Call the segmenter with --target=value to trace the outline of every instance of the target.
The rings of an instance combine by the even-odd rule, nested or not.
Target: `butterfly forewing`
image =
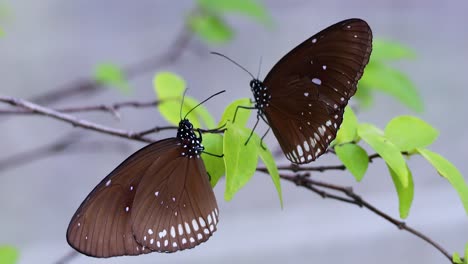
[[[268,74],[263,83],[271,96],[268,107],[263,109],[268,122],[288,159],[295,163],[307,163],[314,160],[326,151],[330,143],[336,136],[337,130],[341,126],[344,109],[350,98],[355,94],[358,81],[361,77],[365,66],[368,63],[372,47],[372,31],[365,21],[358,19],[350,19],[335,24],[318,33],[305,41],[282,58]]]
[[[142,180],[140,189],[135,199],[135,207],[132,216],[133,227],[135,238],[140,244],[154,251],[165,252],[171,252],[191,248],[207,240],[215,232],[218,221],[218,210],[215,198],[202,160],[198,158],[190,159],[183,157],[173,160],[168,160],[163,158],[157,163],[161,163],[162,170],[166,176],[157,183],[153,183],[151,179],[146,177]],[[191,171],[190,175],[182,173],[184,171]]]
[[[72,218],[67,231],[67,240],[70,245],[78,251],[84,254],[97,257],[107,257],[123,255],[137,255],[151,252],[135,241],[130,220],[130,215],[133,205],[135,194],[143,176],[154,160],[163,155],[168,149],[173,148],[179,142],[175,139],[167,139],[150,145],[140,150],[131,156],[122,163],[103,180],[95,188],[88,196]]]

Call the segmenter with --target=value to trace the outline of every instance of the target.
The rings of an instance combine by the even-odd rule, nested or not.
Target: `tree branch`
[[[79,119],[71,115],[53,110],[33,103],[25,100],[11,97],[7,96],[0,96],[0,101],[15,106],[46,116],[72,124],[74,126],[103,133],[121,137],[140,141],[150,143],[155,141],[145,137],[136,132],[129,131],[113,128],[108,127],[81,119]]]
[[[438,243],[419,231],[409,226],[404,222],[390,216],[371,204],[355,193],[351,187],[341,186],[319,181],[313,180],[307,177],[308,175],[301,174],[297,175],[287,175],[281,174],[280,177],[285,180],[292,182],[299,186],[303,187],[316,193],[323,198],[328,198],[349,203],[354,204],[362,208],[365,208],[383,218],[389,222],[395,225],[398,229],[406,231],[418,237],[431,245],[441,253],[452,263],[452,258],[451,254]],[[316,188],[315,186],[339,192],[345,194],[348,198],[341,197],[323,190]]]
[[[152,101],[144,102],[133,101],[129,101],[114,103],[109,105],[105,104],[85,106],[70,107],[58,108],[52,108],[56,111],[64,113],[89,112],[98,111],[113,113],[123,108],[140,108],[153,107],[158,106],[161,102],[157,100]],[[15,114],[19,115],[23,114],[27,115],[28,114],[38,114],[33,111],[25,109],[0,109],[0,115],[11,114]]]

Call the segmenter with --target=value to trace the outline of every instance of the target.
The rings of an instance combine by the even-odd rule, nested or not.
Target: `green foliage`
[[[180,109],[182,102],[182,98],[186,85],[184,80],[178,75],[168,72],[161,72],[155,75],[153,82],[154,88],[158,98],[162,101],[158,106],[158,107],[161,114],[170,124],[179,125],[181,114],[183,119],[185,114],[196,106],[200,102],[189,96],[185,96],[184,102],[182,106],[182,113],[180,113]],[[187,116],[187,117],[196,128],[202,127],[202,123],[207,127],[214,127],[215,123],[214,119],[207,109],[202,105],[200,105]]]
[[[281,187],[280,178],[277,166],[274,158],[270,150],[265,146],[262,147],[261,142],[262,142],[260,137],[255,133],[252,136],[251,140],[255,143],[257,150],[259,156],[265,165],[270,175],[274,185],[277,191],[280,202],[281,207],[283,208],[283,201]]]
[[[377,61],[371,61],[366,67],[364,75],[360,81],[359,89],[372,89],[381,91],[393,96],[408,107],[417,112],[422,112],[424,108],[422,100],[414,84],[410,80],[407,75],[400,71],[387,66],[385,63]]]
[[[396,42],[389,40],[378,39],[374,39],[373,44],[372,59],[376,61],[395,60],[408,59],[412,59],[416,58],[416,54],[413,50],[408,47]]]
[[[222,18],[215,14],[207,13],[201,13],[193,15],[188,18],[188,24],[191,31],[197,35],[202,39],[211,44],[222,44],[226,43],[231,40],[234,34],[232,29]]]
[[[332,145],[337,145],[345,143],[347,143],[355,141],[357,137],[357,133],[358,121],[356,116],[354,112],[350,106],[347,106],[344,113],[343,122]]]
[[[358,130],[358,135],[378,153],[387,164],[396,174],[402,186],[407,187],[409,183],[409,177],[407,168],[405,160],[397,146],[396,146],[390,141],[385,137],[383,136],[383,132],[374,126],[373,125],[364,123],[359,125]]]
[[[0,246],[0,263],[3,264],[13,264],[17,263],[19,257],[19,253],[17,249],[15,247],[7,245],[2,245],[4,246]]]
[[[4,36],[5,34],[4,30],[0,27],[0,38]]]
[[[334,148],[338,158],[342,161],[345,166],[355,178],[358,182],[362,180],[368,167],[369,161],[368,155],[365,150],[361,147],[357,145],[352,143],[340,145]]]
[[[468,187],[465,182],[463,177],[457,168],[450,162],[440,155],[429,150],[425,149],[417,149],[418,153],[422,155],[427,161],[429,161],[441,176],[448,180],[453,187],[458,193],[463,204],[466,212],[468,215]]]
[[[464,260],[464,264],[468,264],[468,242],[465,246],[465,253]]]
[[[431,145],[435,141],[438,136],[439,132],[434,128],[430,125],[424,121],[416,117],[412,116],[398,116],[390,121],[387,125],[385,129],[385,137],[391,141],[402,151],[406,151],[410,152],[417,148],[422,148]]]
[[[94,79],[99,83],[110,86],[110,87],[114,87],[125,93],[130,93],[131,89],[129,85],[124,72],[122,68],[115,64],[109,63],[102,63],[95,66],[94,72]]]
[[[464,264],[459,255],[459,253],[455,252],[454,254],[453,252],[452,258],[452,262],[455,264]],[[464,263],[466,264],[466,262]]]
[[[197,0],[198,9],[189,15],[187,19],[188,28],[201,39],[209,44],[213,44],[217,45],[226,43],[234,37],[234,30],[225,22],[225,16],[229,14],[240,14],[254,19],[266,25],[271,25],[271,18],[263,5],[254,0]]]
[[[252,130],[229,122],[227,125],[227,129],[224,136],[223,146],[224,150],[224,159],[226,170],[226,182],[225,199],[228,201],[232,199],[235,193],[236,193],[249,181],[256,171],[257,161],[257,148],[255,144],[251,142],[245,146],[245,143]]]
[[[252,111],[245,109],[240,108],[237,110],[237,114],[236,114],[236,110],[238,106],[251,107],[252,105],[249,98],[243,98],[234,101],[226,107],[220,121],[218,125],[221,126],[225,124],[229,121],[234,121],[234,114],[236,119],[234,123],[240,126],[246,126]]]
[[[257,20],[262,23],[271,23],[271,18],[266,10],[264,6],[257,1],[253,0],[198,0],[198,6],[203,10],[207,10],[214,13],[238,13],[252,18]]]
[[[201,155],[205,165],[207,171],[210,176],[210,181],[213,188],[216,185],[218,181],[225,173],[225,167],[223,158],[218,157],[210,155],[205,153],[206,152],[217,155],[223,155],[223,135],[217,134],[203,134],[203,144],[205,148],[205,152]]]
[[[407,186],[403,186],[400,181],[397,174],[395,172],[391,167],[387,166],[388,169],[393,181],[394,185],[396,189],[399,200],[399,209],[400,217],[404,219],[408,216],[410,210],[414,195],[414,185],[411,172],[407,166],[408,180],[408,184]]]
[[[415,86],[406,74],[388,65],[388,61],[407,59],[411,59],[415,57],[415,53],[409,48],[395,42],[386,41],[377,39],[373,41],[373,49],[369,63],[366,67],[362,78],[359,83],[359,88],[355,97],[365,105],[370,105],[372,101],[372,91],[378,90],[386,93],[394,97],[411,109],[417,112],[422,112],[424,108],[422,100]]]

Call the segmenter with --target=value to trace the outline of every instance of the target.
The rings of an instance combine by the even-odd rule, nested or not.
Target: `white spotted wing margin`
[[[176,138],[170,138],[153,143],[136,152],[123,162],[103,180],[99,183],[80,206],[72,218],[67,231],[67,240],[70,245],[79,252],[89,256],[103,258],[116,256],[145,254],[154,251],[137,240],[134,228],[137,224],[133,223],[135,208],[142,208],[137,202],[136,197],[140,197],[139,193],[143,183],[158,186],[172,179],[165,173],[168,169],[167,165],[174,162],[186,161],[191,164],[199,160],[203,166],[201,159],[182,157],[180,140]],[[198,178],[202,175],[207,178],[206,171],[187,172],[186,178]],[[217,214],[216,202],[213,192],[210,186],[211,195],[209,203],[214,202]],[[157,205],[149,205],[145,210],[150,211]],[[171,164],[175,167],[181,166],[177,163]]]
[[[271,97],[268,107],[263,110],[267,119],[287,158],[292,162],[298,164],[303,164],[311,162],[326,152],[329,145],[335,137],[343,119],[344,109],[356,91],[358,82],[369,59],[372,48],[372,31],[366,22],[360,19],[348,19],[335,24],[325,29],[306,40],[283,57],[272,69],[266,77],[263,83]]]
[[[153,163],[152,167],[158,167],[158,172],[166,176],[160,178],[156,181],[148,176],[143,178],[135,198],[132,219],[134,235],[137,242],[153,251],[169,253],[192,248],[208,240],[217,229],[218,217],[219,212],[214,194],[212,189],[202,160],[198,157],[189,158],[185,157],[174,159],[167,159],[163,157],[158,161]]]

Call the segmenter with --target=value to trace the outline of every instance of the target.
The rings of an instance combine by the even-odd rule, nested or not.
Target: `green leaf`
[[[13,264],[17,263],[19,255],[19,254],[18,250],[14,247],[7,245],[2,245],[4,246],[0,246],[0,263],[5,264]]]
[[[452,262],[456,264],[463,264],[463,262],[460,257],[459,254],[460,253],[455,252],[454,254],[453,252],[452,258]]]
[[[400,43],[392,41],[380,39],[373,39],[373,48],[371,58],[373,60],[393,60],[408,59],[412,59],[416,58],[416,54],[414,50]]]
[[[448,180],[453,187],[458,193],[467,214],[468,214],[468,187],[462,175],[456,167],[450,162],[440,155],[427,149],[423,149],[419,148],[417,150],[425,159],[431,163],[433,167],[437,170],[440,175]]]
[[[197,105],[200,102],[189,96],[185,96],[184,103],[182,106],[182,113],[180,113],[181,103],[182,98],[186,85],[185,81],[178,75],[168,72],[161,72],[155,75],[153,82],[154,88],[158,98],[162,102],[157,106],[162,116],[170,123],[176,125],[180,122],[180,118],[182,117]],[[207,109],[202,105],[200,105],[190,113],[187,117],[196,128],[202,127],[202,123],[207,127],[214,127],[215,123],[214,119]]]
[[[129,85],[124,72],[122,68],[115,64],[109,63],[101,63],[96,66],[94,70],[94,77],[97,82],[102,84],[111,86],[116,88],[125,93],[130,93],[131,89]]]
[[[229,121],[232,121],[236,112],[237,107],[240,106],[251,107],[252,105],[249,98],[243,98],[234,101],[226,107],[219,123],[218,126],[221,126],[225,124]],[[251,110],[239,108],[237,111],[236,117],[235,124],[241,127],[247,126],[246,125],[252,112]]]
[[[188,25],[192,32],[193,32],[199,37],[203,40],[210,44],[223,44],[227,42],[233,38],[234,33],[230,26],[225,23],[221,18],[213,14],[205,13],[191,15],[188,19]]]
[[[389,167],[391,167],[397,175],[403,187],[407,187],[409,183],[407,166],[405,160],[402,155],[400,151],[393,143],[383,136],[383,132],[374,126],[370,124],[362,123],[358,128],[358,135],[367,143],[382,157]]]
[[[468,243],[466,243],[465,248],[465,257],[463,258],[465,263],[466,264],[468,264]]]
[[[464,264],[468,264],[468,242],[465,246],[464,262]]]
[[[412,203],[414,195],[414,184],[412,174],[408,167],[407,166],[408,180],[408,184],[405,188],[401,183],[398,176],[393,169],[388,166],[387,166],[393,181],[394,185],[396,189],[399,200],[399,208],[400,218],[404,219],[408,216]]]
[[[417,148],[420,148],[428,146],[432,144],[438,136],[439,132],[434,128],[430,125],[424,121],[416,117],[412,116],[399,116],[392,119],[387,125],[385,129],[385,137],[392,141],[401,151],[411,151]]]
[[[206,154],[206,152],[217,155],[223,155],[223,136],[219,134],[203,134],[203,144],[206,150],[202,154],[202,158],[204,162],[207,171],[210,176],[210,181],[213,188],[225,173],[225,169],[224,158],[212,156],[213,155]]]
[[[0,27],[0,37],[3,37],[5,34],[4,30]]]
[[[281,187],[280,178],[276,163],[274,158],[270,150],[265,146],[264,145],[265,149],[261,146],[261,142],[262,142],[261,138],[255,133],[253,133],[251,139],[249,140],[255,142],[255,143],[259,156],[265,165],[269,173],[277,191],[280,202],[281,208],[283,208],[283,201]]]
[[[365,150],[361,147],[355,144],[348,143],[341,145],[335,147],[335,151],[338,157],[343,163],[347,169],[348,169],[358,182],[362,180],[368,167],[369,159],[368,155]]]
[[[253,18],[257,20],[262,23],[269,24],[272,20],[265,8],[259,1],[251,0],[198,0],[198,5],[203,9],[216,13],[228,12],[233,13],[239,13]]]
[[[372,106],[374,97],[373,97],[372,93],[371,88],[368,87],[364,85],[359,84],[358,87],[358,88],[354,97],[355,98],[358,100],[359,104],[360,107],[364,108],[368,108]]]
[[[246,145],[244,144],[250,134],[251,130],[247,128],[239,126],[235,124],[227,123],[227,129],[224,135],[223,145],[224,151],[224,157],[226,172],[226,181],[225,200],[230,201],[236,193],[249,181],[256,171],[257,160],[257,148],[255,144],[250,143]]]
[[[343,122],[338,131],[336,138],[333,143],[333,145],[335,145],[352,142],[356,139],[357,133],[358,121],[351,107],[347,106],[345,109]]]
[[[422,112],[424,108],[422,100],[416,88],[407,75],[384,64],[380,62],[373,61],[367,65],[363,76],[359,83],[361,88],[363,86],[384,92],[394,97],[411,109],[417,112]]]

